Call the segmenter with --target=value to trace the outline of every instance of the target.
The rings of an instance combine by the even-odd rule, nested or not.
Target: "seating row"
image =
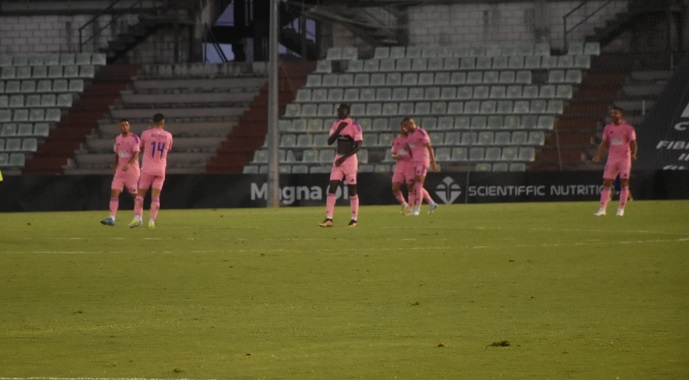
[[[64,108],[68,108],[72,106],[74,94],[68,93],[62,93],[60,94],[30,94],[25,96],[21,94],[5,95],[0,95],[0,109],[5,108],[34,108],[38,107],[47,108],[59,107]]]
[[[18,152],[10,153],[0,152],[0,167],[23,167],[25,164],[25,154]]]
[[[514,162],[510,163],[504,162],[496,162],[490,163],[482,162],[475,165],[473,169],[477,171],[512,172],[523,172],[527,169],[525,163],[521,162]],[[330,173],[330,166],[318,165],[292,164],[283,164],[279,166],[279,174],[305,174],[309,173],[313,174],[322,173]],[[390,164],[380,163],[375,164],[360,164],[358,173],[384,173],[391,174],[393,170],[394,166]],[[263,164],[252,164],[244,167],[243,174],[267,174],[267,165]]]
[[[563,100],[551,100],[537,99],[535,100],[521,100],[513,101],[509,100],[457,101],[443,102],[445,101],[431,102],[424,101],[416,102],[380,102],[350,103],[351,113],[354,117],[405,115],[414,115],[418,116],[427,115],[496,114],[562,114],[564,107]],[[337,103],[292,103],[287,105],[284,118],[315,117],[313,116],[327,117],[335,114]]]
[[[504,70],[502,71],[487,71],[434,73],[430,72],[422,73],[402,73],[398,72],[369,74],[365,73],[351,74],[312,74],[307,77],[306,88],[326,87],[363,87],[372,86],[376,87],[387,86],[445,85],[474,84],[532,84],[532,72],[525,70]]]
[[[570,84],[561,84],[559,85],[511,85],[507,86],[501,85],[451,86],[440,86],[436,85],[409,87],[382,87],[350,88],[345,89],[339,88],[303,88],[298,90],[295,101],[299,103],[318,102],[346,102],[367,101],[444,100],[451,100],[458,99],[462,100],[505,99],[571,99],[574,87]]]
[[[346,67],[346,72],[396,72],[453,71],[461,70],[470,71],[514,69],[527,69],[531,70],[559,68],[563,69],[574,68],[586,69],[591,67],[591,55],[563,55],[561,56],[529,56],[497,57],[431,58],[374,59],[349,61]],[[332,61],[321,61],[317,62],[316,72],[332,72]]]
[[[1,68],[0,79],[6,80],[11,79],[30,79],[59,78],[93,78],[95,75],[95,65],[80,65],[82,66],[73,65],[69,66],[37,66],[31,67],[27,66],[15,67],[13,66]]]
[[[544,144],[545,134],[542,130],[534,131],[486,131],[477,132],[471,131],[447,131],[443,132],[435,131],[429,134],[433,146],[484,145],[527,145],[540,146]],[[316,134],[303,133],[299,134],[281,134],[279,148],[301,148],[326,147],[328,134],[322,133]],[[363,147],[380,147],[387,148],[391,146],[392,140],[398,135],[387,131],[382,133],[370,132],[364,133]]]
[[[391,47],[381,46],[375,48],[373,59],[398,58],[463,57],[497,57],[502,56],[506,57],[519,56],[550,56],[550,46],[546,43],[487,43],[489,44],[448,46],[395,46]],[[567,55],[600,55],[600,44],[596,42],[582,42],[578,41],[568,43]],[[326,56],[326,60],[354,60],[358,58],[358,50],[353,47],[333,47],[328,49]]]
[[[280,149],[278,152],[278,161],[281,163],[294,163],[298,162],[307,163],[332,163],[335,155],[335,150],[331,147],[327,148],[317,149],[318,148],[299,150],[292,150]],[[268,157],[268,152],[264,149],[259,149],[254,152],[253,163],[267,163]],[[368,149],[360,149],[357,155],[359,163],[368,163]]]
[[[512,115],[468,116],[420,116],[414,118],[418,125],[429,131],[440,130],[450,131],[455,130],[486,129],[533,130],[550,130],[554,128],[555,119],[553,115]],[[311,118],[305,119],[300,118],[296,119],[279,119],[279,130],[284,133],[298,133],[307,132],[328,134],[335,118]],[[364,117],[355,119],[361,126],[365,133],[372,131],[380,132],[387,131],[398,131],[403,115],[390,117],[368,118]]]
[[[4,55],[0,56],[0,67],[8,67],[13,66],[18,67],[31,66],[86,65],[106,65],[106,55],[103,53],[85,53],[65,53],[53,54],[17,55],[18,56]]]
[[[13,122],[34,122],[55,121],[59,121],[61,118],[61,110],[58,108],[34,108],[32,109],[0,109],[0,122],[6,123]]]
[[[35,136],[44,137],[48,136],[50,131],[50,127],[48,123],[4,123],[0,129],[0,137],[29,136]]]
[[[17,151],[28,152],[34,152],[37,150],[38,142],[37,138],[33,137],[28,137],[24,138],[8,138],[4,139],[0,138],[0,151],[7,152],[13,152]]]
[[[51,93],[49,92],[66,93],[83,92],[84,88],[84,79],[42,79],[40,80],[12,80],[4,81],[0,80],[0,93],[10,94],[15,93]]]
[[[518,147],[514,146],[504,147],[490,146],[492,147],[468,146],[457,146],[453,147],[439,147],[435,149],[435,154],[437,162],[446,162],[451,161],[458,162],[497,161],[507,161],[512,162],[516,161],[527,162],[533,162],[535,159],[535,147]],[[394,161],[391,156],[387,155],[385,161]]]
[[[550,55],[550,46],[546,43],[538,43],[534,44],[526,43],[516,44],[512,43],[498,44],[490,44],[472,45],[444,46],[409,46],[377,47],[374,51],[374,58],[403,58],[432,57],[474,57],[487,56],[491,57],[496,56],[537,56]]]

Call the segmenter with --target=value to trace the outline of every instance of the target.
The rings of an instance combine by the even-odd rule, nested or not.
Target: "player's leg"
[[[606,211],[607,205],[611,197],[612,186],[614,181],[616,177],[619,172],[618,162],[610,160],[607,161],[603,176],[603,189],[600,196],[600,207],[598,211],[593,215],[598,216],[602,216],[606,215]]]
[[[324,221],[318,224],[323,227],[333,227],[333,219],[334,211],[336,200],[336,193],[341,183],[341,180],[334,179],[333,175],[336,168],[333,168],[333,173],[331,173],[331,178],[329,184],[328,192],[326,198],[326,217]]]
[[[403,194],[401,190],[401,186],[404,181],[406,176],[404,172],[404,167],[399,162],[395,167],[395,171],[393,172],[392,183],[392,191],[393,195],[402,207],[402,213],[405,214],[409,212],[409,205]]]
[[[154,177],[146,173],[141,173],[136,198],[135,196],[134,214],[134,218],[129,225],[130,228],[141,226],[143,224],[142,219],[143,210],[144,204],[144,199],[151,185]]]
[[[119,207],[119,197],[124,186],[124,182],[122,177],[117,173],[116,173],[113,178],[111,185],[111,194],[109,204],[109,216],[105,219],[101,220],[101,224],[111,226],[115,226],[116,214]]]
[[[617,212],[617,216],[623,216],[625,207],[627,203],[629,195],[629,181],[631,166],[631,161],[627,161],[620,164],[620,187],[619,206]]]
[[[433,214],[436,209],[438,208],[438,204],[434,201],[424,186],[423,190],[423,194],[424,200],[426,200],[430,207],[428,212],[429,214]]]
[[[156,176],[153,181],[151,192],[151,196],[150,215],[148,227],[152,229],[155,228],[155,221],[157,218],[160,208],[160,197],[165,179],[165,176]]]
[[[600,202],[600,207],[598,211],[593,215],[598,216],[606,216],[606,208],[611,196],[611,191],[612,184],[614,180],[614,176],[613,178],[604,178],[603,183],[603,190],[601,191]]]
[[[359,198],[357,190],[357,171],[358,163],[356,160],[352,160],[352,162],[346,162],[343,169],[345,172],[345,180],[348,187],[348,193],[350,201],[351,213],[351,218],[348,227],[357,227],[359,208]]]

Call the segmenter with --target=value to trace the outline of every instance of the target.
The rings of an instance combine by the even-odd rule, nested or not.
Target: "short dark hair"
[[[620,112],[620,113],[624,113],[624,111],[621,107],[614,105],[611,108],[611,110],[616,110]]]
[[[346,103],[341,103],[338,108],[343,108],[347,110],[349,113],[351,109],[350,110],[350,105]]]
[[[164,115],[161,113],[156,113],[153,117],[153,122],[157,124],[163,121],[164,119]]]
[[[129,122],[129,120],[125,118],[123,118],[119,121],[120,122],[118,123]]]

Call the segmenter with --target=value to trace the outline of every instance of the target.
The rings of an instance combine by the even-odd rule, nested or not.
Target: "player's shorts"
[[[111,189],[122,191],[125,187],[130,194],[135,194],[137,193],[139,177],[139,172],[135,170],[122,171],[118,170],[115,174],[112,181]]]
[[[604,179],[614,180],[619,173],[621,180],[630,179],[631,165],[631,158],[623,158],[621,159],[615,159],[607,161],[603,175]]]
[[[165,179],[165,176],[158,176],[152,175],[141,171],[139,182],[139,188],[147,190],[151,187],[155,189],[162,190]]]
[[[334,159],[331,169],[330,180],[333,181],[343,181],[343,178],[346,184],[351,185],[357,184],[358,160],[356,154],[350,156],[338,167],[335,166],[335,161],[343,155],[337,154]]]
[[[413,172],[413,168],[411,162],[407,161],[397,161],[394,170],[392,178],[392,183],[410,183],[414,181]]]
[[[413,168],[415,177],[426,177],[429,169],[428,164],[421,162],[414,162],[413,164]]]

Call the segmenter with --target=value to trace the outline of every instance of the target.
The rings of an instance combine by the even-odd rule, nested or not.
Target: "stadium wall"
[[[579,172],[537,172],[503,173],[480,172],[430,173],[425,186],[434,199],[442,204],[565,201],[596,201],[600,198],[602,170]],[[110,196],[111,176],[10,176],[0,183],[0,212],[107,210]],[[168,175],[161,197],[162,209],[232,208],[265,207],[267,192],[265,175]],[[689,199],[689,177],[685,171],[658,171],[634,171],[631,183],[632,192],[636,200]],[[308,175],[284,175],[280,177],[280,194],[283,206],[324,206],[329,174]],[[359,194],[362,205],[392,205],[396,203],[390,191],[391,175],[364,173],[359,176]],[[124,193],[120,199],[120,210],[126,212],[133,209],[132,199]],[[344,187],[338,191],[338,205],[348,205],[348,196]]]

